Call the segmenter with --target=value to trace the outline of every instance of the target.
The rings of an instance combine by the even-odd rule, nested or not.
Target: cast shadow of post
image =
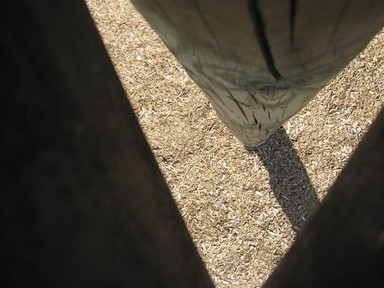
[[[302,227],[313,210],[320,202],[316,194],[312,184],[304,166],[297,154],[284,128],[281,128],[263,144],[253,150],[260,158],[268,172],[270,177],[270,185],[276,198],[290,222],[294,230],[298,232]]]

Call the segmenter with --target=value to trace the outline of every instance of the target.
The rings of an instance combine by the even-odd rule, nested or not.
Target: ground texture
[[[318,95],[303,111],[294,117],[256,152],[247,152],[220,121],[201,91],[188,76],[160,40],[133,8],[128,0],[87,0],[88,5],[109,53],[158,163],[197,247],[217,288],[232,287],[260,287],[292,243],[297,233],[322,199],[384,103],[384,31],[375,37],[366,49],[327,86]]]

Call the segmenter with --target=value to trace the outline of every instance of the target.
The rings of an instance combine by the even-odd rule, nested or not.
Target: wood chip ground
[[[364,51],[327,86],[317,96],[303,111],[294,117],[273,137],[256,152],[247,152],[220,121],[203,94],[181,67],[156,35],[127,0],[87,0],[88,5],[109,53],[158,163],[197,247],[217,288],[229,287],[234,288],[260,287],[291,245],[297,233],[326,193],[384,103],[384,31],[378,34]]]

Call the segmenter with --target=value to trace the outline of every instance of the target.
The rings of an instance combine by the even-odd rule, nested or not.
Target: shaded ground
[[[299,114],[294,117],[273,137],[255,152],[247,152],[221,123],[204,96],[145,22],[134,10],[128,1],[114,1],[87,0],[88,4],[124,86],[163,173],[198,248],[217,287],[259,287],[290,246],[295,236],[336,177],[384,102],[384,32],[378,35],[362,53],[340,74]]]

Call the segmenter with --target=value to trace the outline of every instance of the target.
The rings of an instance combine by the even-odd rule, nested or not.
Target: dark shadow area
[[[291,142],[284,128],[281,128],[263,144],[253,150],[261,159],[270,176],[270,184],[276,198],[283,209],[295,231],[299,231],[302,227],[313,210],[320,202],[316,194],[305,168]]]

